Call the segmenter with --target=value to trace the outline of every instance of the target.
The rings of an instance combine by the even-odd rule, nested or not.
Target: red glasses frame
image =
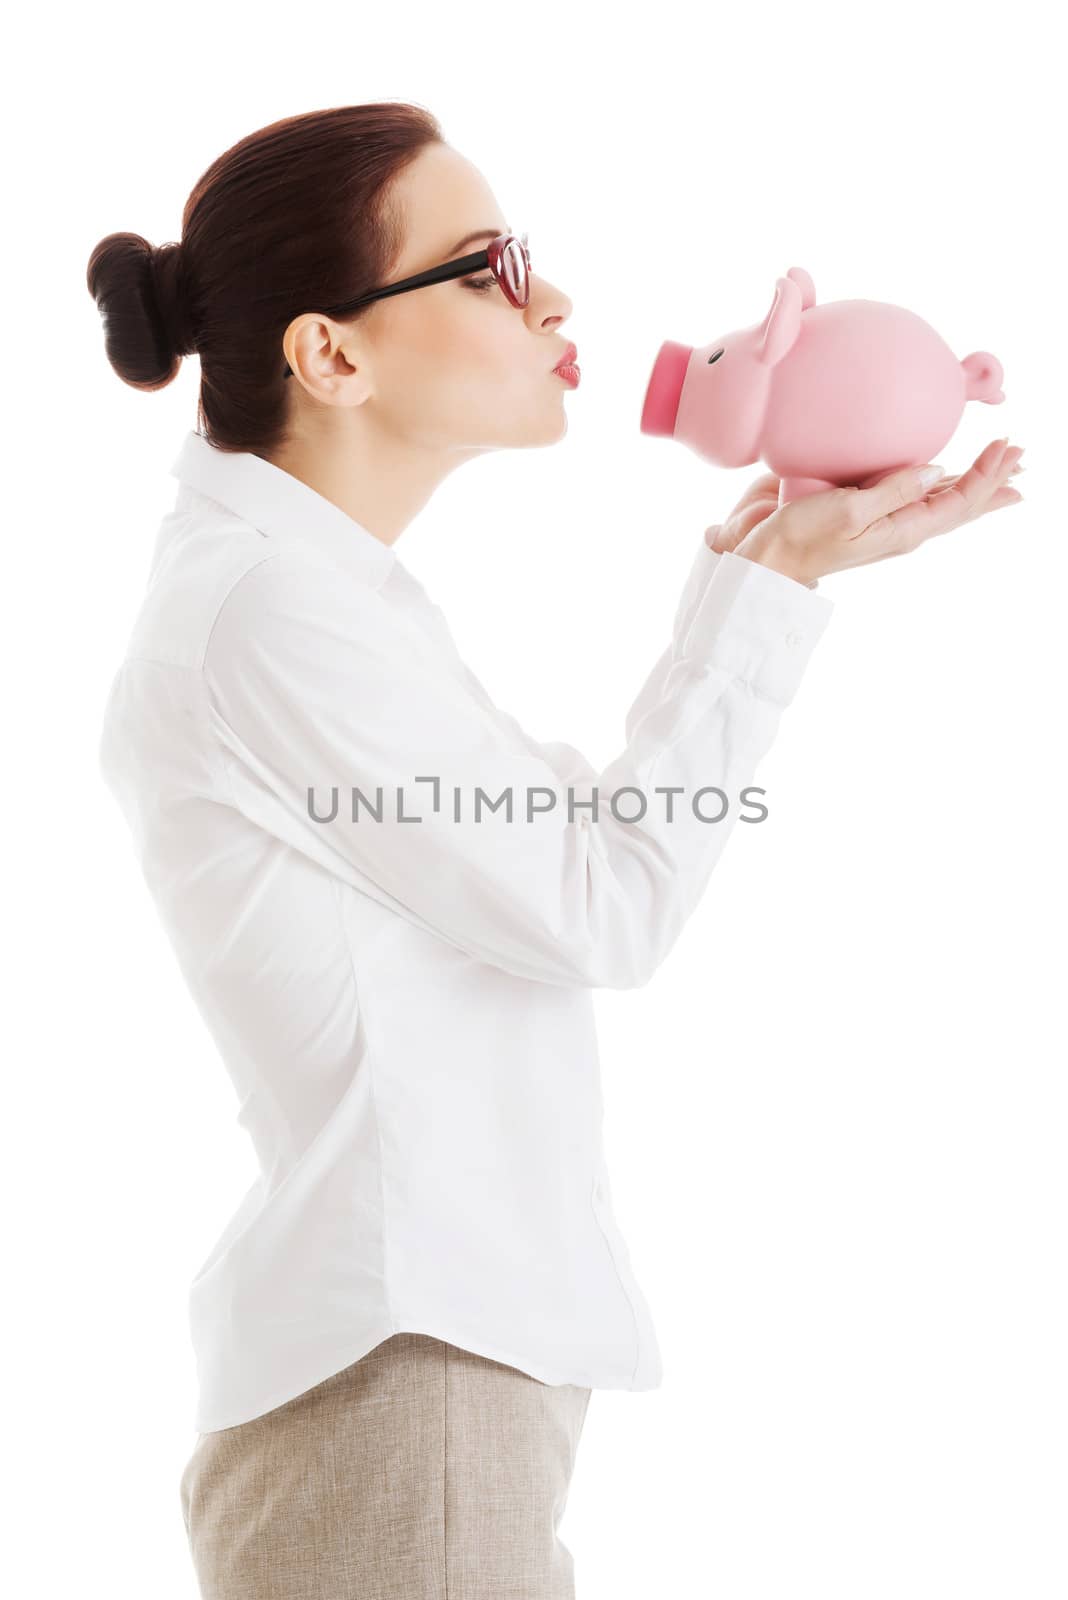
[[[377,288],[355,298],[330,307],[322,307],[324,315],[340,318],[373,301],[421,287],[465,276],[488,267],[492,270],[509,303],[519,310],[529,304],[530,253],[527,244],[528,235],[525,231],[522,235],[503,234],[490,240],[486,248],[431,268],[400,281]],[[292,370],[287,362],[284,377],[292,377]]]

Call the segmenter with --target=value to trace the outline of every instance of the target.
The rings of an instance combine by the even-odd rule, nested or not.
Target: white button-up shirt
[[[663,1371],[653,1325],[614,1218],[601,1141],[602,1103],[592,990],[643,985],[667,954],[700,897],[833,606],[825,596],[733,553],[714,554],[701,538],[666,647],[628,711],[622,752],[600,773],[571,745],[536,742],[496,705],[459,656],[443,616],[391,547],[294,476],[250,453],[222,453],[193,431],[174,462],[178,499],[158,531],[146,592],[108,696],[100,747],[101,772],[128,820],[148,886],[190,989],[230,1075],[261,1171],[190,1285],[189,1312],[200,1394],[194,1427],[204,1433],[252,1420],[336,1372],[399,1330],[425,1333],[518,1368],[546,1383],[635,1390],[657,1387]]]

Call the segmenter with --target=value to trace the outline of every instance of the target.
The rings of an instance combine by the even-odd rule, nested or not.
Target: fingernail
[[[920,482],[925,486],[934,483],[946,475],[944,467],[939,463],[929,465],[922,469],[919,475]]]

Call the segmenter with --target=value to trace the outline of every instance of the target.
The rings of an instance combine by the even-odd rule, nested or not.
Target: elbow
[[[638,989],[646,985],[659,967],[670,947],[670,942],[655,938],[651,929],[631,923],[621,916],[616,916],[611,929],[603,932],[601,937],[591,938],[569,950],[567,964],[571,981],[585,987],[624,990]]]
[[[618,874],[588,875],[585,928],[582,965],[597,987],[622,990],[644,988],[658,969],[675,943],[685,919],[685,906],[677,875],[665,869],[663,862],[637,858],[638,870],[624,879]]]
[[[589,987],[625,990],[643,988],[657,971],[677,939],[686,916],[685,900],[676,874],[662,870],[664,864],[638,860],[639,870],[624,880],[616,873],[587,872],[580,938],[556,943],[558,952],[565,952],[572,980]]]

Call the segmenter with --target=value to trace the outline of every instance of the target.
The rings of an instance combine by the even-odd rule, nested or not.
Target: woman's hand
[[[1006,482],[1015,472],[1023,450],[999,439],[986,447],[969,470],[958,477],[944,476],[928,487],[920,482],[921,468],[912,467],[891,472],[863,488],[840,488],[811,495],[778,507],[779,479],[774,473],[764,474],[751,485],[725,521],[706,530],[705,540],[714,551],[733,551],[808,585],[832,572],[910,552],[930,538],[974,520],[985,513],[1021,501],[1023,496]]]

